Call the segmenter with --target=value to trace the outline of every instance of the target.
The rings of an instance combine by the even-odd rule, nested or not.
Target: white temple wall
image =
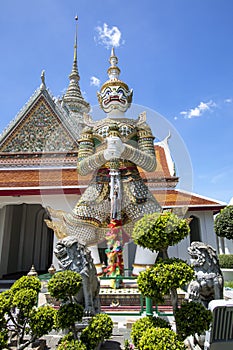
[[[214,231],[214,222],[213,213],[210,211],[188,211],[186,217],[190,217],[193,216],[199,219],[200,227],[200,240],[205,243],[211,245],[212,247],[218,251],[217,237]],[[192,237],[188,236],[180,242],[176,246],[170,247],[169,248],[168,252],[170,257],[178,257],[185,260],[189,261],[189,255],[187,250],[191,243],[191,238]]]
[[[230,240],[223,237],[218,237],[219,247],[219,254],[233,254],[233,240]]]

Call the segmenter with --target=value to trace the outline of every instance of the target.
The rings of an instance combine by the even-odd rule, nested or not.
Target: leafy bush
[[[24,276],[16,281],[8,291],[0,294],[0,348],[4,348],[8,340],[8,331],[11,330],[16,335],[17,341],[17,349],[23,349],[43,335],[46,334],[52,330],[54,323],[54,316],[56,312],[52,307],[48,306],[46,307],[36,308],[38,293],[41,287],[39,279],[33,276]],[[29,336],[25,340],[25,335]]]
[[[220,211],[220,214],[218,214],[215,220],[214,226],[216,234],[221,237],[224,237],[228,239],[233,239],[233,207],[231,204]]]
[[[180,339],[184,340],[188,336],[197,334],[200,335],[205,331],[209,329],[212,319],[212,315],[211,311],[207,309],[200,303],[195,302],[191,301],[192,302],[186,302],[182,304],[180,308],[176,310],[175,315],[176,325]]]
[[[162,261],[158,263],[153,267],[147,269],[139,274],[137,281],[139,289],[143,295],[149,297],[154,298],[158,303],[165,294],[169,294],[170,290],[174,288],[176,289],[182,287],[194,278],[194,269],[181,259],[173,258]]]
[[[189,234],[190,230],[187,220],[181,219],[173,213],[169,212],[163,213],[155,213],[146,215],[136,223],[133,230],[132,237],[135,243],[145,248],[147,248],[153,251],[162,251],[168,247],[176,244]]]
[[[1,327],[0,336],[0,349],[5,349],[7,345],[8,339],[8,331],[5,327],[3,328],[2,329],[3,324],[2,326],[1,322],[0,320],[0,329]]]
[[[222,254],[218,256],[219,260],[220,267],[223,268],[233,268],[233,254]]]
[[[80,289],[82,284],[82,279],[80,274],[74,271],[67,270],[65,271],[58,272],[49,280],[48,285],[48,290],[51,296],[56,298],[58,300],[68,300],[72,301],[72,296],[76,295]]]
[[[13,293],[15,293],[20,290],[27,289],[31,289],[39,293],[41,288],[41,283],[39,279],[37,277],[33,276],[22,276],[21,278],[16,281],[15,282],[10,289]]]
[[[62,340],[60,344],[58,345],[57,350],[87,350],[86,346],[80,341],[78,340],[70,340],[64,339],[66,340]]]
[[[113,328],[113,322],[111,318],[106,314],[96,314],[91,320],[89,324],[82,332],[80,337],[81,341],[85,344],[88,350],[94,350],[97,345],[102,341],[111,337]]]
[[[82,320],[83,312],[83,307],[80,305],[76,303],[70,303],[66,304],[63,304],[59,309],[56,316],[56,328],[63,329],[73,329],[73,325],[77,322]]]
[[[13,294],[12,302],[12,306],[15,307],[20,310],[20,312],[26,316],[35,305],[36,307],[38,292],[32,289],[23,289],[21,290],[17,290],[15,294]]]
[[[56,313],[56,310],[49,306],[42,306],[35,309],[34,308],[31,312],[29,321],[29,325],[32,334],[36,335],[37,339],[38,338],[42,337],[45,333],[45,328],[47,333],[53,330]]]
[[[167,328],[157,328],[151,327],[153,328],[149,328],[144,332],[143,333],[139,342],[138,349],[143,350],[185,350],[185,347],[183,342],[178,339],[178,337],[175,332]]]
[[[130,335],[134,345],[137,347],[144,331],[145,331],[148,329],[155,327],[165,328],[169,328],[170,329],[171,327],[168,322],[161,318],[157,317],[150,316],[146,316],[137,320],[132,326],[132,330]]]
[[[227,287],[233,289],[233,281],[224,281],[224,287]]]

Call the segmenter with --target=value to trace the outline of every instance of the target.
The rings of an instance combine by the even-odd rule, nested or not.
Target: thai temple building
[[[65,212],[70,213],[76,205],[91,181],[91,175],[83,170],[83,175],[77,174],[77,163],[79,147],[81,147],[80,135],[86,127],[95,123],[89,115],[90,105],[83,97],[80,88],[80,77],[77,64],[77,35],[75,41],[73,63],[66,92],[61,99],[56,99],[47,88],[45,78],[46,73],[42,72],[38,88],[0,136],[0,278],[28,272],[33,264],[38,272],[46,272],[53,262],[56,267],[56,259],[53,252],[56,241],[62,237],[62,231],[52,225],[47,225],[46,221],[51,223],[53,212],[57,214]],[[191,229],[190,236],[174,247],[170,248],[169,254],[188,260],[187,248],[192,241],[199,240],[211,245],[219,251],[224,250],[224,241],[219,245],[213,228],[214,216],[224,207],[224,203],[178,189],[179,177],[175,172],[175,167],[169,147],[169,136],[158,142],[153,143],[153,150],[155,154],[157,163],[156,167],[151,167],[142,160],[138,169],[143,185],[147,185],[152,195],[150,200],[153,205],[157,203],[161,210],[171,210],[178,214],[185,208],[185,217],[192,218],[190,225]],[[130,240],[125,246],[125,267],[134,267],[136,274],[140,267],[148,265],[144,252],[137,247]],[[109,81],[130,91],[125,83],[119,79],[120,71],[114,50],[112,49],[108,71],[109,80],[102,86],[100,92],[109,86]],[[99,272],[103,261],[106,242],[102,240],[90,246]],[[141,129],[141,133],[148,138],[153,141],[153,137],[147,129]],[[139,124],[146,118],[143,113],[135,118]],[[126,136],[131,132],[129,126],[120,129]],[[131,103],[133,93],[129,92],[127,99]],[[106,131],[103,127],[99,134],[101,138]]]

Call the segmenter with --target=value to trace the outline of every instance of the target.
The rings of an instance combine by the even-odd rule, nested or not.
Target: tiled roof
[[[55,194],[61,191],[68,193],[74,193],[79,194],[83,191],[90,179],[91,178],[79,177],[75,168],[69,169],[64,169],[52,169],[28,170],[24,169],[20,170],[0,170],[0,196],[29,195],[38,194],[46,192],[49,194]],[[157,189],[152,191],[153,194],[163,208],[180,207],[187,207],[193,210],[210,209],[214,211],[219,210],[225,206],[224,204],[195,194],[173,189]]]
[[[170,189],[164,190],[153,190],[152,193],[163,208],[176,207],[182,207],[187,206],[194,209],[197,207],[200,209],[201,208],[209,207],[215,209],[222,208],[226,205],[224,203],[216,201],[216,200],[208,198],[206,198],[197,194],[187,192],[180,190]]]
[[[32,169],[61,168],[65,169],[67,168],[71,168],[69,175],[72,173],[72,182],[77,185],[77,178],[78,178],[76,170],[77,156],[77,152],[71,152],[58,152],[54,153],[50,152],[26,153],[12,153],[0,152],[0,175],[4,168],[4,172],[8,172],[7,183],[9,183],[5,186],[5,181],[0,180],[0,187],[9,187],[13,184],[16,183],[21,187],[25,177],[21,170],[30,171],[26,176],[26,178],[30,177],[30,182],[36,183],[36,177],[38,176],[36,172],[31,170]],[[155,186],[164,187],[175,187],[178,182],[178,177],[170,175],[166,159],[165,153],[163,148],[159,146],[155,146],[155,149],[157,161],[157,167],[155,171],[148,173],[139,168],[140,174],[145,181]],[[79,185],[84,185],[88,184],[92,176],[93,175],[86,175],[88,176],[78,177]],[[5,175],[1,178],[5,179]]]

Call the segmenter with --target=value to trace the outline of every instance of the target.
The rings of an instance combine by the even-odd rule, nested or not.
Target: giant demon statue
[[[120,70],[117,65],[118,60],[112,48],[108,72],[109,80],[103,84],[98,95],[98,100],[101,108],[106,114],[106,118],[95,122],[87,114],[84,119],[86,124],[79,139],[78,166],[78,173],[83,176],[93,173],[92,180],[71,213],[49,210],[54,220],[50,224],[60,237],[67,235],[75,236],[84,244],[96,242],[105,237],[106,233],[110,228],[110,237],[122,236],[122,226],[127,229],[145,214],[160,211],[160,206],[148,189],[140,175],[138,167],[148,172],[154,171],[156,167],[156,160],[154,146],[154,139],[150,127],[146,124],[146,113],[141,113],[136,120],[127,118],[123,116],[130,106],[132,99],[132,92],[124,82],[119,79]],[[119,257],[122,248],[118,244],[115,264],[121,269]],[[112,248],[108,246],[110,254]]]

